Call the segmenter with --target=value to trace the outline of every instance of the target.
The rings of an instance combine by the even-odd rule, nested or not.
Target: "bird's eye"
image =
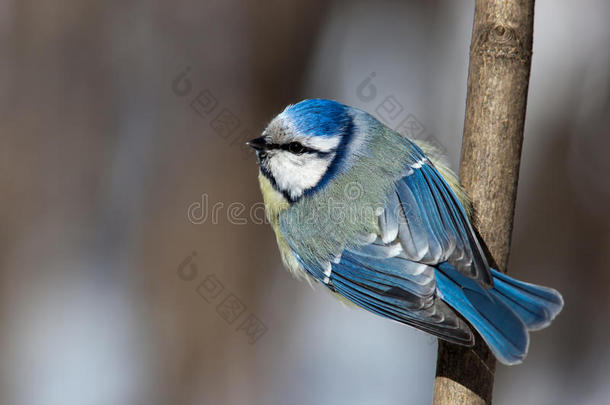
[[[300,155],[300,154],[304,153],[306,149],[301,143],[297,142],[292,142],[288,144],[288,151],[294,154]]]

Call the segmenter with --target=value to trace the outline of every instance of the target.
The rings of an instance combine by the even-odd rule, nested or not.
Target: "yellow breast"
[[[287,269],[297,278],[307,280],[311,285],[313,281],[309,275],[304,270],[295,258],[283,236],[279,228],[279,214],[290,207],[289,201],[280,193],[276,190],[271,183],[263,174],[259,172],[259,182],[265,206],[266,215],[275,233],[278,246],[282,260]]]

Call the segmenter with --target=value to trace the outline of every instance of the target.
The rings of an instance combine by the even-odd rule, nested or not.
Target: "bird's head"
[[[316,191],[328,183],[341,167],[354,131],[353,115],[351,108],[331,100],[311,99],[289,106],[271,121],[260,137],[246,143],[256,150],[260,170],[270,181],[274,188],[293,203],[304,195]]]

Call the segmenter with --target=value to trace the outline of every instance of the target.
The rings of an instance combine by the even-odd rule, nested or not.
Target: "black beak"
[[[255,138],[245,143],[249,146],[257,151],[261,151],[265,150],[267,145],[264,137],[262,135],[261,137]]]

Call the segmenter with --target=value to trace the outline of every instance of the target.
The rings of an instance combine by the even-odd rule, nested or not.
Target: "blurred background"
[[[297,282],[282,268],[271,228],[263,223],[255,159],[241,144],[257,135],[286,104],[313,97],[331,98],[364,109],[409,135],[437,143],[457,169],[463,124],[473,2],[433,1],[173,1],[4,1],[0,2],[0,322],[0,404],[425,404],[431,402],[437,341],[416,330],[340,305],[323,290]],[[568,1],[538,0],[536,6],[534,49],[524,145],[509,272],[518,278],[555,287],[563,293],[567,305],[552,327],[532,335],[529,358],[521,366],[496,368],[495,404],[610,404],[610,213],[610,159],[610,5],[606,0]]]

